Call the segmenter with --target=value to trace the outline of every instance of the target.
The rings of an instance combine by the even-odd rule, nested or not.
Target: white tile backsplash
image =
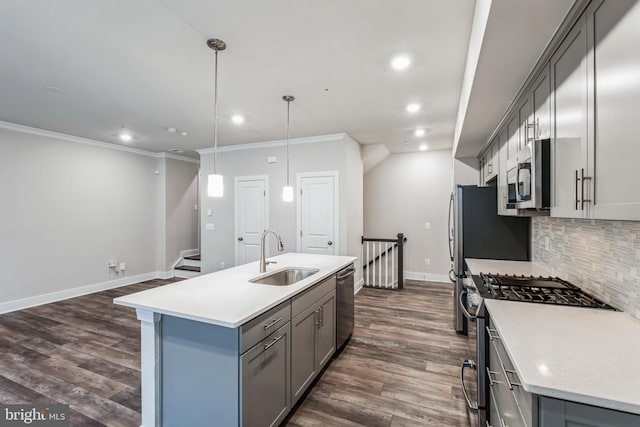
[[[626,312],[640,320],[640,222],[623,221],[588,220],[544,217],[534,217],[532,221],[532,260],[540,264],[558,276],[575,284],[613,306]],[[545,249],[545,235],[549,238],[549,250]]]

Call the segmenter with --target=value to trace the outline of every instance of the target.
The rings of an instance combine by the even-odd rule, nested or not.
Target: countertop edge
[[[249,321],[266,312],[272,308],[292,298],[329,277],[335,274],[342,269],[357,261],[358,257],[340,256],[346,258],[350,258],[350,260],[344,261],[337,267],[330,269],[313,280],[306,284],[295,292],[270,302],[260,309],[234,322],[227,322],[215,319],[193,315],[186,313],[163,309],[157,307],[136,303],[130,303],[121,300],[126,296],[117,297],[112,300],[114,304],[131,308],[138,310],[143,310],[164,315],[172,316],[233,329],[237,328]],[[282,266],[284,268],[290,266]]]

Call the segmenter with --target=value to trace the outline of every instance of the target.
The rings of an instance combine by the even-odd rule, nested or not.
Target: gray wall
[[[119,285],[141,278],[156,278],[159,263],[157,253],[174,251],[160,250],[158,201],[168,195],[159,193],[163,176],[158,166],[164,160],[145,152],[135,153],[103,147],[100,143],[79,143],[70,138],[36,130],[32,132],[0,128],[0,193],[3,199],[0,214],[0,267],[3,273],[0,283],[0,312]],[[169,160],[171,177],[181,176],[179,187],[183,187],[187,179],[182,174],[181,161]],[[176,210],[169,208],[171,223],[180,223],[184,201],[179,200]],[[123,273],[108,269],[108,259],[125,262],[128,269]],[[178,197],[180,189],[171,185],[167,202]],[[191,171],[198,164],[186,163]],[[182,238],[174,238],[175,244],[182,244]],[[194,240],[192,230],[187,240]]]
[[[628,313],[640,320],[640,222],[571,219],[543,217],[534,217],[532,223],[532,247],[533,261],[540,263],[554,274],[571,282],[600,298],[611,305]]]
[[[281,235],[286,252],[296,252],[296,202],[282,202],[281,192],[285,182],[285,146],[262,147],[253,145],[251,149],[244,149],[233,151],[223,151],[218,153],[218,172],[224,176],[224,198],[210,198],[206,196],[206,185],[207,175],[213,171],[213,153],[201,154],[201,231],[202,267],[204,274],[222,269],[221,263],[227,268],[235,265],[235,248],[236,240],[234,225],[234,177],[243,176],[269,175],[269,227],[275,230]],[[344,255],[360,256],[360,237],[362,230],[362,161],[360,157],[359,145],[345,134],[339,139],[308,143],[290,145],[290,159],[291,185],[296,186],[296,173],[323,171],[338,171],[339,193],[339,231],[341,236],[347,236],[339,242],[339,254]],[[269,248],[272,255],[276,253],[274,239],[269,239]],[[277,163],[267,163],[267,156],[277,156]],[[206,222],[214,223],[214,230],[206,230]],[[212,217],[207,216],[207,209],[212,209]]]
[[[393,238],[399,233],[404,233],[408,240],[405,249],[405,269],[409,278],[448,281],[447,274],[450,268],[447,237],[448,206],[451,188],[452,164],[451,150],[439,150],[425,152],[394,154],[388,157],[364,177],[364,230],[367,237]],[[424,258],[429,258],[431,262],[430,266],[425,265]],[[431,229],[425,229],[425,222],[430,222]]]

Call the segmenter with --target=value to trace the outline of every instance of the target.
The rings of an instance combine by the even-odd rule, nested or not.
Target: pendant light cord
[[[288,187],[289,185],[289,137],[290,115],[290,101],[287,101],[287,135],[286,154],[287,158],[286,177],[286,183]]]
[[[217,174],[217,147],[218,143],[217,138],[218,134],[217,113],[217,108],[218,86],[218,49],[215,52],[215,65],[214,88],[214,160],[213,164],[214,168],[214,174]]]

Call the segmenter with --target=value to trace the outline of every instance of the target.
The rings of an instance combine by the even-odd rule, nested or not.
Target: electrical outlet
[[[430,229],[431,227],[430,222],[425,222],[424,224],[424,228],[426,229]]]
[[[429,258],[425,258],[424,263],[427,266],[431,265],[430,264],[430,260]]]
[[[113,259],[109,259],[111,260],[108,260],[108,268],[112,269],[117,267],[117,260]]]
[[[126,269],[126,264],[125,262],[121,262],[119,266],[120,271],[125,271]]]
[[[207,223],[205,224],[206,230],[214,230],[214,223]]]
[[[225,268],[225,264],[224,261],[221,261],[220,264],[220,269],[224,269]]]

